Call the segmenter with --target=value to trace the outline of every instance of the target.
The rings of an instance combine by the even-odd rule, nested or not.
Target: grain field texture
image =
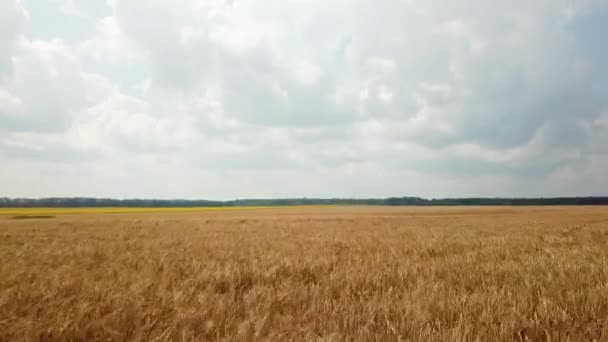
[[[608,207],[497,207],[427,208],[333,207],[186,213],[150,213],[63,215],[47,218],[14,220],[9,216],[0,217],[0,341],[325,341],[511,341],[516,340],[557,341],[608,341]]]

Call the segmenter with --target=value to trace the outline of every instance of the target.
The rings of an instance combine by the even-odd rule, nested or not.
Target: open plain
[[[400,340],[441,341],[583,340],[608,340],[608,207],[405,207],[313,207],[194,212],[60,214],[35,217],[0,215],[0,341],[29,340],[137,340],[141,341],[240,340],[396,341]]]

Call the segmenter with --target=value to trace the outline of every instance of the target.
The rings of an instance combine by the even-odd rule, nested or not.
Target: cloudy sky
[[[604,0],[525,0],[503,1],[471,0],[204,0],[0,0],[0,197],[88,196],[223,199],[261,197],[512,196],[608,195],[608,2]]]

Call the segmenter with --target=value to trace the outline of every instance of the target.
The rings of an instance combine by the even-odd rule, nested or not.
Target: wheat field
[[[65,215],[47,218],[17,220],[9,215],[0,216],[0,341],[126,341],[511,341],[515,340],[554,341],[577,341],[608,340],[608,207],[513,207],[456,208],[314,207],[232,211]]]
[[[72,207],[66,208],[44,207],[22,208],[0,208],[0,215],[27,216],[77,214],[87,214],[138,213],[163,213],[167,212],[171,213],[190,212],[225,211],[260,210],[277,208],[279,207],[261,206],[235,206],[233,207],[228,206],[224,207]],[[308,206],[299,206],[303,208],[330,207],[328,206],[317,206],[312,205]]]

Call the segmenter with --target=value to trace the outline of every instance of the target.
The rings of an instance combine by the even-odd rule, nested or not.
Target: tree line
[[[243,199],[224,201],[175,199],[171,200],[161,199],[115,199],[109,198],[62,197],[58,198],[0,198],[0,207],[143,207],[229,207],[252,206],[287,206],[310,205],[376,205],[399,206],[473,206],[496,205],[514,206],[537,205],[608,205],[608,197],[565,197],[543,198],[456,198],[428,199],[417,197],[399,197],[368,199],[338,198],[329,199],[313,198],[256,199]]]

